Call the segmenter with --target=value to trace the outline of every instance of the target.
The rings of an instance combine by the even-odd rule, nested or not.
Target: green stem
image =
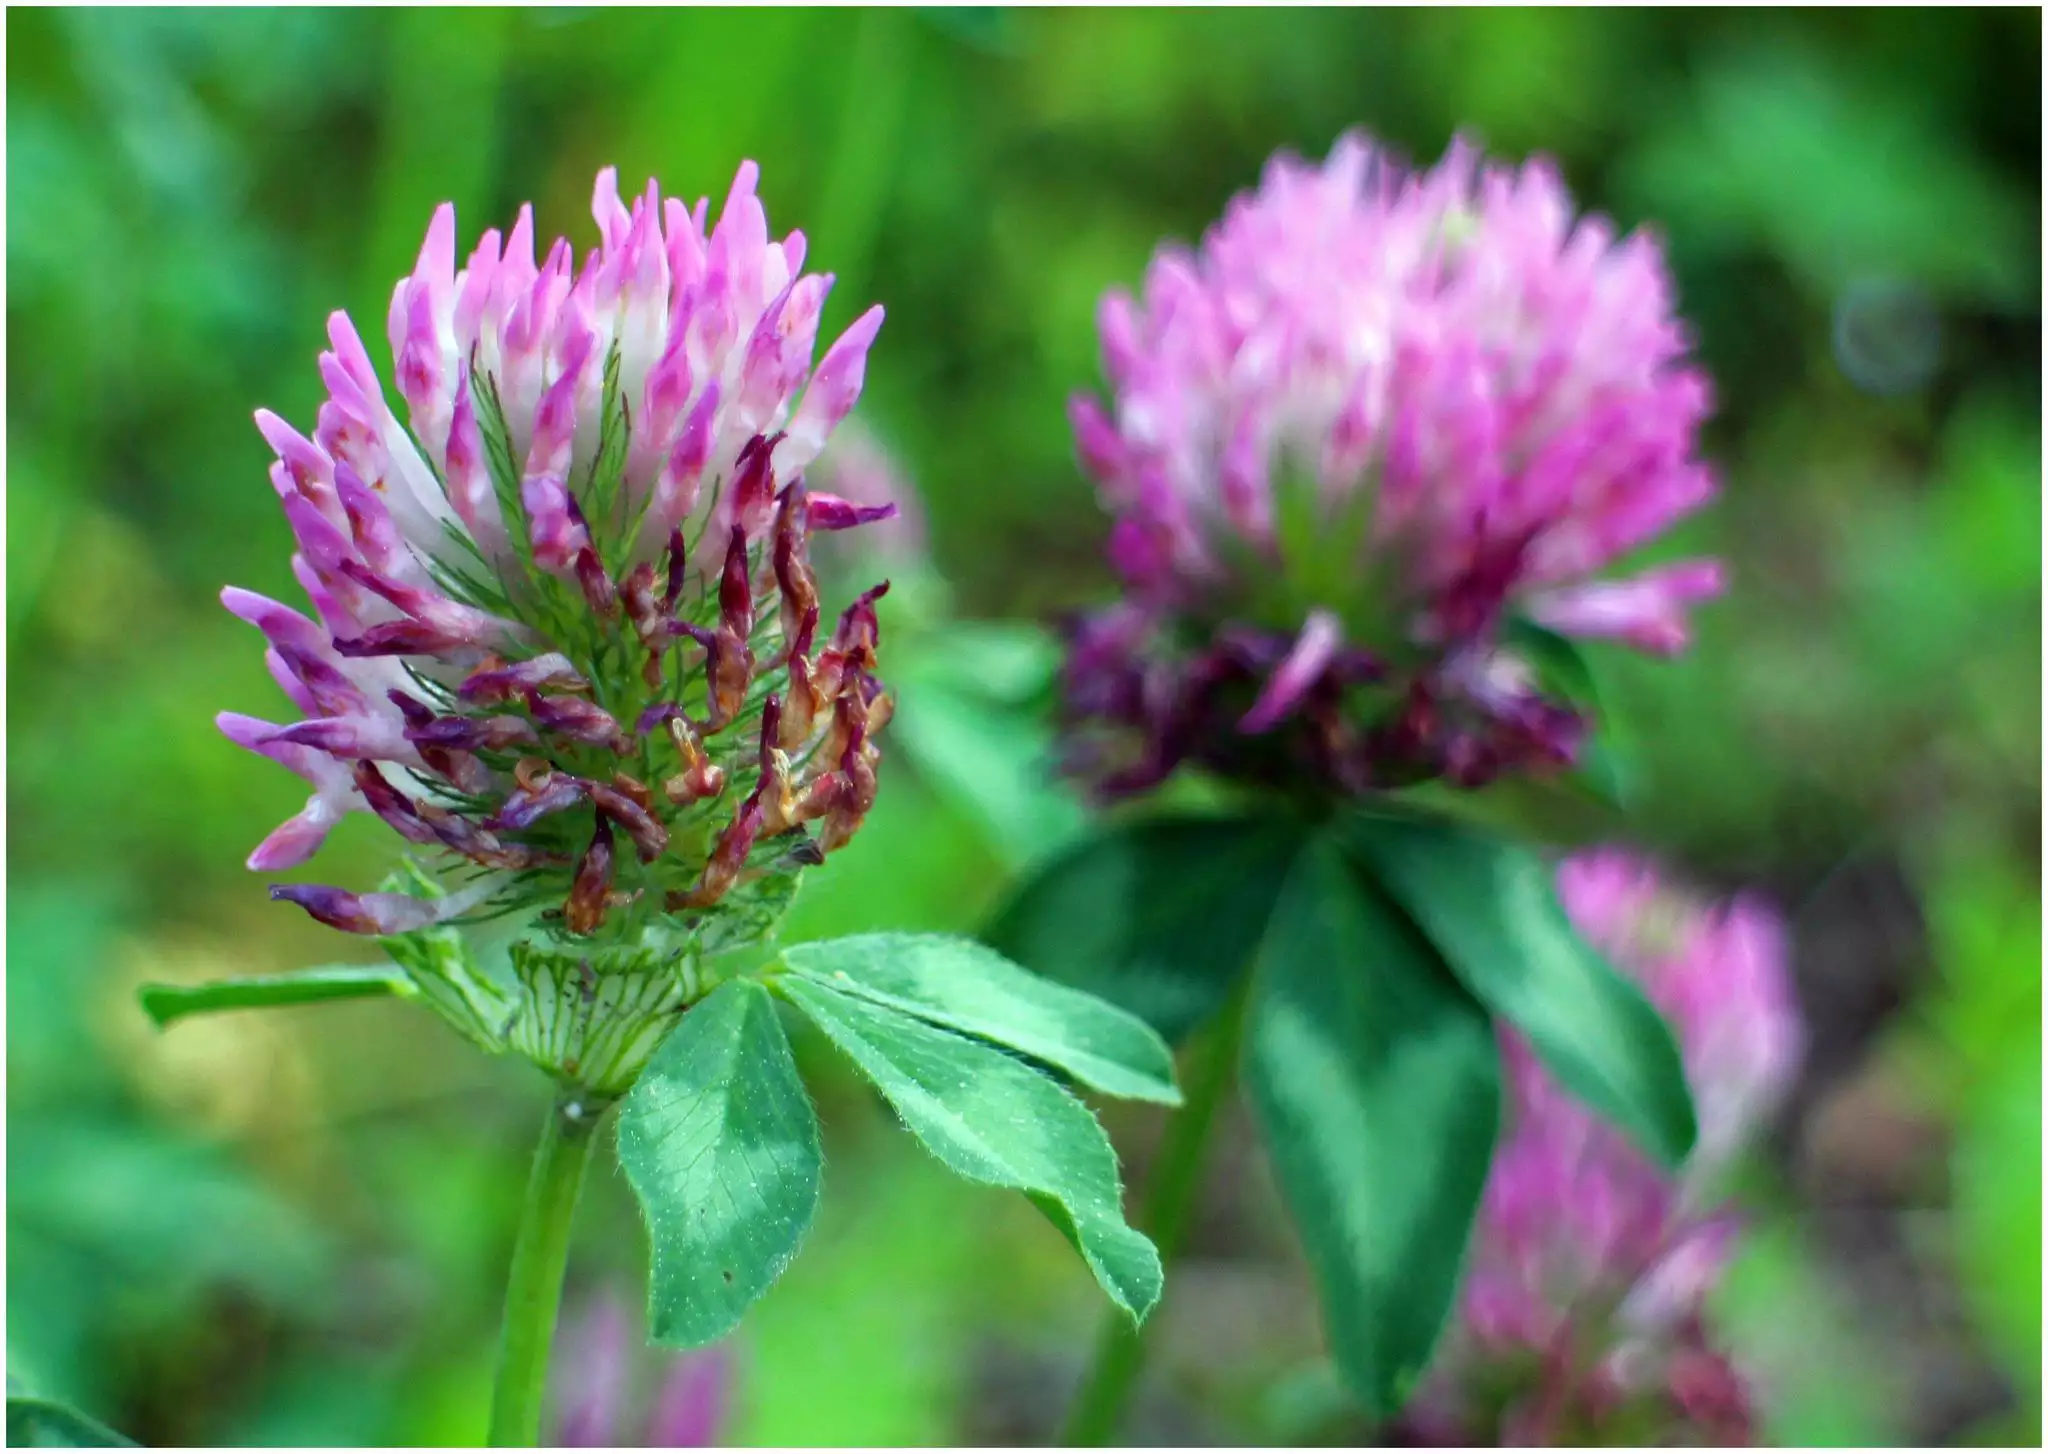
[[[1144,1204],[1144,1229],[1157,1247],[1162,1263],[1170,1263],[1192,1207],[1218,1110],[1229,1094],[1240,1046],[1249,987],[1249,975],[1210,1028],[1205,1042],[1191,1055],[1187,1100],[1172,1121],[1152,1173]],[[1112,1442],[1145,1356],[1145,1331],[1119,1312],[1111,1312],[1103,1326],[1092,1365],[1070,1412],[1059,1444],[1065,1447],[1099,1446]]]
[[[534,1160],[510,1268],[488,1442],[494,1447],[534,1447],[538,1444],[550,1349],[559,1307],[575,1211],[597,1126],[609,1104],[583,1093],[563,1091],[551,1107]]]

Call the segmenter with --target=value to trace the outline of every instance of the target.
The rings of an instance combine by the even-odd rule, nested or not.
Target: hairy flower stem
[[[1190,1058],[1186,1104],[1172,1120],[1147,1188],[1142,1228],[1155,1244],[1162,1262],[1170,1264],[1193,1204],[1218,1110],[1229,1095],[1240,1050],[1251,978],[1248,974]],[[1070,1411],[1059,1444],[1066,1447],[1091,1447],[1112,1444],[1145,1355],[1145,1331],[1120,1312],[1112,1311],[1104,1322],[1091,1367]]]
[[[557,1319],[574,1216],[596,1130],[610,1104],[576,1091],[562,1091],[550,1109],[533,1164],[510,1268],[488,1440],[492,1447],[535,1447],[538,1443],[550,1348]]]

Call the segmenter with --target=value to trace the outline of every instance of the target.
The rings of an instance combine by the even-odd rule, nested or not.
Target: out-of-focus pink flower
[[[1193,251],[1169,245],[1152,260],[1140,296],[1109,294],[1099,316],[1109,400],[1077,397],[1071,411],[1080,457],[1112,518],[1110,558],[1127,591],[1125,649],[1105,658],[1095,632],[1073,670],[1077,698],[1121,700],[1104,762],[1087,766],[1114,791],[1150,785],[1186,757],[1238,772],[1272,752],[1234,738],[1284,733],[1299,758],[1359,791],[1440,775],[1473,786],[1508,770],[1556,767],[1573,759],[1581,726],[1568,705],[1546,699],[1503,632],[1514,619],[1666,653],[1685,643],[1685,607],[1720,590],[1718,567],[1701,561],[1608,581],[1600,573],[1710,498],[1714,481],[1694,451],[1710,388],[1691,365],[1658,244],[1642,233],[1619,240],[1605,218],[1579,215],[1552,165],[1492,166],[1462,140],[1431,170],[1405,173],[1363,137],[1345,136],[1320,167],[1280,155]]]
[[[1577,929],[1637,980],[1675,1029],[1699,1117],[1699,1146],[1682,1173],[1667,1174],[1557,1084],[1518,1035],[1502,1036],[1509,1088],[1509,1117],[1478,1215],[1460,1306],[1422,1405],[1430,1421],[1456,1423],[1476,1438],[1489,1431],[1505,1442],[1552,1442],[1590,1430],[1625,1406],[1722,1442],[1749,1425],[1745,1386],[1713,1344],[1704,1304],[1731,1256],[1741,1224],[1717,1199],[1721,1180],[1788,1091],[1804,1047],[1781,927],[1770,911],[1749,897],[1712,905],[1673,891],[1650,864],[1625,851],[1601,848],[1566,859],[1558,871],[1561,898]]]
[[[734,889],[818,855],[774,840],[822,822],[825,848],[846,841],[873,797],[875,734],[889,710],[874,673],[872,592],[836,629],[821,620],[808,536],[889,516],[808,494],[802,478],[857,400],[882,309],[863,313],[812,367],[830,275],[805,274],[802,233],[771,240],[752,162],[741,165],[717,220],[649,186],[628,205],[607,168],[592,197],[600,244],[579,258],[566,238],[537,253],[530,207],[505,235],[489,229],[460,263],[453,207],[436,210],[414,271],[396,285],[388,316],[397,411],[351,319],[333,313],[319,367],[328,392],[309,438],[267,410],[255,422],[277,457],[270,474],[298,546],[292,562],[314,616],[232,587],[223,603],[264,635],[271,671],[304,719],[280,726],[225,712],[222,731],[308,780],[313,797],[250,855],[250,867],[274,872],[306,861],[344,812],[370,810],[473,886],[435,899],[298,886],[277,891],[327,923],[359,933],[394,934],[475,910],[544,909],[551,929],[584,940],[608,924],[623,943],[663,913],[698,921]],[[761,800],[771,788],[781,812],[765,823]]]
[[[553,1444],[564,1447],[629,1447],[662,1448],[711,1447],[720,1444],[727,1428],[737,1370],[731,1347],[722,1344],[681,1354],[652,1355],[641,1351],[625,1301],[603,1293],[564,1321],[553,1378],[555,1418]],[[650,1374],[659,1377],[650,1397],[642,1394]]]
[[[821,508],[834,508],[843,501],[847,521],[870,512],[891,511],[855,537],[857,551],[882,563],[911,562],[922,559],[927,547],[925,513],[917,492],[898,457],[856,416],[839,426],[830,454],[820,459],[807,478],[811,486],[814,529],[826,528],[819,518]]]
[[[708,1447],[719,1444],[728,1424],[736,1372],[733,1351],[723,1344],[675,1356],[656,1394],[647,1425],[646,1448]]]

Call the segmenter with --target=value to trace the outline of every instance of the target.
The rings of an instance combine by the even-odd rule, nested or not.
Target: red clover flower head
[[[1077,397],[1071,410],[1080,458],[1113,521],[1109,553],[1127,600],[1078,627],[1067,684],[1082,766],[1110,794],[1146,788],[1189,759],[1241,776],[1300,767],[1355,793],[1441,776],[1475,786],[1507,771],[1549,769],[1572,762],[1583,725],[1568,704],[1548,697],[1512,637],[1521,624],[1670,654],[1686,643],[1685,607],[1720,590],[1719,566],[1699,560],[1605,580],[1602,570],[1708,500],[1714,485],[1694,446],[1710,402],[1707,378],[1691,365],[1657,243],[1641,232],[1621,240],[1603,217],[1579,217],[1554,167],[1538,159],[1515,169],[1487,163],[1462,140],[1431,170],[1406,173],[1364,137],[1348,135],[1319,167],[1279,155],[1193,251],[1168,245],[1151,261],[1140,298],[1112,292],[1098,319],[1110,398]]]
[[[875,675],[878,585],[833,619],[821,615],[808,538],[889,515],[807,490],[802,476],[857,399],[883,310],[870,308],[812,363],[830,276],[803,272],[804,236],[771,241],[751,161],[741,167],[716,221],[649,186],[628,207],[609,168],[598,175],[593,206],[600,239],[579,264],[570,241],[558,240],[537,260],[530,207],[506,235],[487,230],[460,267],[453,207],[436,211],[414,271],[396,286],[388,319],[397,409],[350,318],[335,312],[319,367],[327,391],[310,438],[266,410],[255,418],[278,458],[270,473],[298,546],[292,564],[314,614],[232,587],[223,602],[265,636],[269,667],[301,718],[285,726],[224,712],[222,731],[310,782],[308,805],[255,849],[249,867],[274,872],[307,860],[345,812],[371,811],[438,864],[440,882],[393,894],[282,884],[272,891],[342,930],[391,937],[457,918],[537,910],[542,937],[577,953],[636,942],[651,929],[697,936],[716,920],[766,912],[797,871],[848,841],[875,800],[878,733],[892,706]]]
[[[1731,1162],[1753,1140],[1789,1087],[1804,1046],[1780,925],[1768,909],[1746,898],[1712,906],[1672,892],[1653,868],[1624,851],[1594,850],[1568,859],[1559,870],[1560,895],[1578,930],[1635,977],[1676,1031],[1701,1124],[1697,1149],[1682,1173],[1665,1173],[1556,1084],[1517,1035],[1503,1033],[1509,1084],[1509,1118],[1483,1199],[1454,1329],[1417,1412],[1474,1434],[1473,1420],[1497,1419],[1502,1442],[1571,1443],[1577,1435],[1629,1432],[1620,1442],[1665,1442],[1633,1420],[1710,1435],[1709,1443],[1746,1442],[1751,1422],[1749,1392],[1730,1360],[1713,1346],[1704,1303],[1733,1253],[1740,1222],[1716,1197]]]

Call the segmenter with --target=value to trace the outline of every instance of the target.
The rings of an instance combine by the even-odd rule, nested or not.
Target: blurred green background
[[[880,807],[860,841],[808,885],[792,933],[975,925],[1019,864],[1072,828],[1077,809],[1034,777],[1029,651],[1012,626],[1103,596],[1102,523],[1071,460],[1062,400],[1097,380],[1092,308],[1105,286],[1134,283],[1161,236],[1193,237],[1281,145],[1316,155],[1356,124],[1427,160],[1462,126],[1502,153],[1553,152],[1583,201],[1661,230],[1723,404],[1710,436],[1726,494],[1676,545],[1724,554],[1735,585],[1680,664],[1598,658],[1638,801],[1628,821],[1558,825],[1573,837],[1625,832],[1711,885],[1759,884],[1791,918],[1813,1045],[1806,1077],[1755,1177],[1756,1235],[1724,1298],[1738,1349],[1762,1374],[1772,1439],[1803,1442],[2037,1441],[2040,1430],[2040,20],[2039,11],[598,11],[16,11],[8,14],[8,578],[7,1360],[10,1375],[156,1443],[473,1443],[481,1437],[502,1271],[544,1088],[521,1067],[485,1062],[416,1009],[370,1004],[194,1021],[158,1036],[133,1004],[137,982],[294,968],[360,952],[266,896],[240,860],[304,791],[214,732],[215,710],[277,711],[255,638],[214,601],[225,581],[288,595],[287,542],[250,412],[262,404],[310,426],[325,313],[346,306],[374,341],[434,204],[453,198],[468,242],[531,197],[543,232],[594,241],[586,204],[597,167],[720,198],[739,159],[758,158],[772,224],[806,231],[815,265],[838,273],[828,330],[877,298],[890,308],[860,417],[899,452],[926,500],[935,575],[885,609],[884,668],[908,687]],[[742,1330],[737,1442],[1043,1441],[1099,1307],[1084,1270],[1024,1201],[954,1183],[819,1059],[829,1166],[824,1216],[802,1258]],[[1326,1369],[1300,1260],[1240,1124],[1227,1136],[1167,1304],[1132,1437],[1176,1442],[1360,1440]],[[586,1198],[570,1300],[639,1287],[643,1246],[620,1175],[606,1170]],[[388,861],[392,840],[360,819],[336,835],[313,876],[361,885]],[[1140,1177],[1157,1119],[1113,1110],[1109,1125]]]

